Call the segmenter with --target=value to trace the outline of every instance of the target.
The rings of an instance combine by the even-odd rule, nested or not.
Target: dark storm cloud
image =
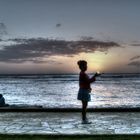
[[[109,49],[113,47],[120,47],[119,44],[118,44],[114,42],[96,41],[97,40],[85,41],[86,40],[74,41],[57,40],[53,40],[42,38],[37,38],[23,39],[17,38],[15,39],[9,39],[9,41],[13,41],[16,43],[13,45],[6,46],[1,50],[0,51],[0,61],[3,62],[19,63],[29,61],[31,61],[35,63],[40,63],[45,61],[39,59],[43,58],[45,56],[46,58],[52,56],[58,55],[69,56],[71,57],[75,55],[83,52],[88,53],[86,52],[93,53],[97,50],[100,51],[105,52]]]
[[[136,56],[135,56],[130,59],[131,61],[134,60],[139,59],[140,57],[140,55]]]

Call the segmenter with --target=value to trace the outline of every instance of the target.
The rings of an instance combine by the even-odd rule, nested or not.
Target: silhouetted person
[[[8,104],[5,104],[5,100],[2,94],[0,94],[0,107],[9,106]]]
[[[88,76],[85,72],[86,72],[87,68],[87,62],[84,60],[79,60],[77,63],[79,67],[80,71],[81,69],[79,76],[79,90],[77,99],[80,100],[81,100],[82,104],[82,123],[84,124],[86,124],[90,123],[87,118],[86,116],[86,112],[88,104],[88,103],[91,99],[90,94],[91,90],[90,83],[94,82],[96,79],[95,80],[96,76],[97,76],[101,75],[97,73],[95,75],[90,78]]]

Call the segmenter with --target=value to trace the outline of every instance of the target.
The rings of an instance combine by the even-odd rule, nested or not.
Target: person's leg
[[[86,116],[87,104],[89,103],[86,101],[82,101],[82,120],[85,121],[87,119]]]

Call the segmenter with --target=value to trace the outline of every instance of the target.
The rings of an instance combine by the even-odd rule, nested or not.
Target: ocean
[[[40,105],[44,107],[53,108],[65,108],[69,107],[76,108],[80,108],[81,106],[81,102],[77,99],[78,87],[79,89],[78,81],[79,79],[78,74],[45,74],[34,74],[32,75],[0,75],[0,94],[4,94],[3,95],[7,103],[11,105]],[[92,83],[91,85],[92,89],[91,96],[91,102],[89,102],[89,108],[114,107],[128,107],[126,108],[140,107],[140,74],[104,74],[97,78],[96,82]],[[90,73],[89,76],[91,76]]]

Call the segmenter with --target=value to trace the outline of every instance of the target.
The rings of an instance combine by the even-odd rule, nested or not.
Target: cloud
[[[138,56],[135,56],[131,58],[130,57],[130,62],[128,64],[129,66],[133,66],[139,68],[140,66],[140,62],[139,58],[140,60],[140,55],[136,55]]]
[[[44,38],[35,38],[25,39],[18,38],[14,39],[10,39],[7,41],[12,41],[16,43],[9,45],[2,47],[4,48],[0,50],[0,62],[19,63],[30,61],[34,63],[40,63],[45,61],[41,60],[43,57],[48,58],[51,56],[62,55],[71,57],[78,54],[83,52],[88,53],[93,53],[97,50],[100,51],[105,52],[109,49],[113,47],[120,47],[120,45],[114,42],[104,41],[99,41],[95,40],[87,41],[83,40],[75,41],[55,40],[52,40]]]
[[[131,45],[131,46],[140,47],[140,43],[134,43],[132,44]]]
[[[135,56],[130,59],[131,61],[134,60],[139,59],[140,57],[140,55],[136,55],[138,56]]]
[[[140,61],[134,61],[132,62],[131,62],[127,65],[138,67],[140,67]]]
[[[86,41],[92,41],[94,38],[90,36],[81,36],[80,39]]]
[[[130,66],[140,67],[140,62],[139,58],[140,60],[140,55],[136,55],[138,56],[135,56],[131,58],[130,57],[130,62],[127,64]]]
[[[56,25],[57,28],[61,27],[61,25],[62,24],[58,23]]]
[[[1,22],[0,25],[0,37],[4,35],[7,35],[7,28],[5,24]]]

